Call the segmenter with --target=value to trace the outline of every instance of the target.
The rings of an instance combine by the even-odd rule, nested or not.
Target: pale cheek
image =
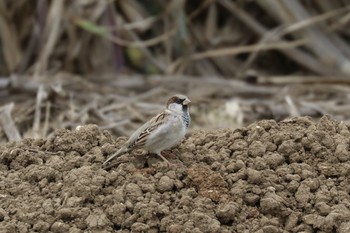
[[[169,105],[169,109],[176,111],[181,111],[182,110],[182,106],[178,104],[174,103],[173,103]]]

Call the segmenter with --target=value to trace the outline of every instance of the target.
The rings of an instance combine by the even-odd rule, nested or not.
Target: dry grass
[[[128,135],[139,125],[161,109],[169,93],[179,92],[190,95],[195,104],[191,110],[193,121],[192,127],[237,127],[261,119],[281,119],[288,116],[309,115],[316,118],[327,113],[339,120],[350,122],[349,104],[350,46],[350,0],[319,1],[303,0],[261,0],[257,1],[235,0],[172,0],[168,1],[154,0],[39,0],[35,1],[21,0],[2,0],[0,6],[0,143],[28,137],[49,137],[56,128],[74,128],[80,124],[94,123],[116,135]],[[134,73],[147,74],[145,78]]]
[[[193,103],[190,110],[192,119],[191,130],[199,128],[207,128],[228,127],[234,129],[262,119],[272,119],[281,120],[289,116],[302,116],[307,115],[317,119],[323,115],[330,115],[335,119],[350,123],[350,98],[348,93],[350,92],[349,80],[331,77],[302,77],[298,76],[290,77],[272,76],[259,78],[257,82],[264,85],[250,84],[237,80],[218,78],[201,78],[177,75],[166,78],[162,75],[150,76],[146,80],[139,76],[127,76],[119,75],[117,79],[101,78],[97,84],[81,77],[60,73],[51,76],[38,76],[39,80],[34,80],[26,76],[12,76],[7,85],[7,89],[10,93],[6,99],[0,99],[0,143],[18,140],[24,138],[43,138],[50,137],[55,129],[65,128],[73,129],[78,126],[92,123],[111,132],[114,136],[129,135],[144,122],[164,108],[165,102],[171,93],[184,93],[189,95]]]
[[[119,0],[85,0],[65,1],[59,0],[15,1],[5,0],[0,2],[0,33],[1,43],[0,58],[3,62],[0,71],[3,76],[13,73],[41,75],[54,73],[61,70],[71,73],[85,74],[135,71],[148,74],[170,74],[213,75],[230,77],[234,76],[243,77],[247,70],[253,69],[259,72],[278,74],[288,74],[297,72],[310,73],[323,76],[346,76],[350,74],[350,45],[349,41],[350,1],[346,0],[322,1],[304,1],[274,0],[250,1],[212,0],[196,1],[173,0],[169,1]]]

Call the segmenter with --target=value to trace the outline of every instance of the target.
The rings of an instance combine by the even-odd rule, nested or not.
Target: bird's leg
[[[161,154],[165,157],[167,158],[176,157],[174,154],[169,151],[162,151]]]
[[[169,162],[162,154],[162,152],[161,152],[157,154],[159,155],[158,156],[162,158],[164,162],[168,164],[169,165],[173,164]]]
[[[184,165],[180,162],[181,163],[173,163],[169,161],[169,160],[164,157],[165,154],[165,156],[168,155],[172,155],[174,154],[167,152],[163,151],[159,153],[158,152],[159,157],[161,157],[165,163],[166,163],[168,167],[180,167]]]

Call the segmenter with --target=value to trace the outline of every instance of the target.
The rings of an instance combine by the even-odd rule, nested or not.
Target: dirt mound
[[[75,131],[61,130],[57,131],[54,137],[46,140],[26,140],[16,143],[8,143],[0,147],[0,232],[87,232],[108,232],[112,231],[129,232],[279,232],[283,230],[290,232],[350,232],[350,184],[348,179],[350,171],[349,126],[324,117],[317,123],[306,117],[289,119],[278,123],[271,120],[261,121],[239,130],[196,131],[179,146],[172,151],[178,157],[171,161],[181,160],[184,165],[173,168],[168,168],[159,163],[158,158],[150,157],[144,166],[138,159],[123,163],[109,171],[101,170],[101,164],[126,138],[119,138],[114,142],[109,133],[99,131],[96,126],[88,125]],[[137,151],[132,155],[138,155],[143,152]]]

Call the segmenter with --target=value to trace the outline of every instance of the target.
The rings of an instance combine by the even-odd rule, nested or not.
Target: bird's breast
[[[148,141],[147,146],[151,151],[162,150],[169,148],[180,142],[182,140],[186,133],[186,128],[182,122],[180,117],[176,116],[172,117],[174,118],[169,119],[169,121],[165,124],[158,128],[152,135]]]

